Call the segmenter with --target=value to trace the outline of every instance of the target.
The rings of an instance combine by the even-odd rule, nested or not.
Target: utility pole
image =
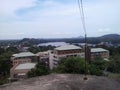
[[[85,33],[85,73],[84,80],[87,80],[87,52],[88,54],[87,50],[88,52],[87,48],[88,50],[87,45],[87,35]]]
[[[86,28],[84,15],[83,4],[82,0],[78,0],[78,4],[81,17],[81,21],[82,21],[83,28],[85,35],[85,66],[84,64],[85,68],[84,66],[85,70],[83,71],[85,71],[84,76],[84,78],[82,79],[87,80],[87,52],[88,54],[87,45],[87,37]]]

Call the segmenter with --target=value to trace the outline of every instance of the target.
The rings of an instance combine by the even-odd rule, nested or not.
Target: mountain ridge
[[[86,41],[83,39],[86,39],[82,36],[83,37],[79,36],[81,37],[77,36],[79,37],[69,38],[55,38],[49,39],[51,38],[47,39],[43,39],[45,38],[39,39],[41,38],[24,38],[20,40],[3,40],[5,41],[1,40],[0,39],[0,44],[3,44],[6,43],[4,44],[9,43],[7,44],[12,43],[16,42],[18,44],[29,45],[33,45],[42,43],[53,42],[60,42],[75,43],[83,43]],[[109,42],[113,44],[120,44],[120,34],[105,34],[107,35],[103,35],[98,37],[87,37],[87,42],[93,44],[97,44],[101,42]]]
[[[112,37],[116,38],[120,38],[120,35],[118,34],[107,34],[99,37],[104,38],[114,38]]]

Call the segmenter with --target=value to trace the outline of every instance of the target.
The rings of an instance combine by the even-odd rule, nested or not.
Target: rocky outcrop
[[[11,83],[4,85],[0,86],[0,90],[120,90],[120,79],[112,79],[105,77],[91,76],[87,76],[88,78],[88,80],[83,80],[84,76],[83,75],[75,74],[53,74],[45,76],[44,76],[32,78],[31,79],[23,80],[17,82]]]

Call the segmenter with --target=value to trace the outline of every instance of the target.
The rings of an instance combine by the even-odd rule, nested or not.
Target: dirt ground
[[[32,78],[31,79],[23,80],[16,82],[7,84],[0,86],[0,90],[120,90],[120,78],[118,79],[112,79],[104,77],[91,76],[87,76],[88,78],[88,80],[83,80],[84,75],[72,74],[52,74],[50,75],[44,76]]]

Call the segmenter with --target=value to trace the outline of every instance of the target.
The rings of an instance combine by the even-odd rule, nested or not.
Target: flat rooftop
[[[31,69],[35,67],[36,63],[26,63],[22,64],[19,64],[15,69],[15,70],[24,69]]]
[[[57,50],[72,50],[79,49],[83,49],[81,47],[73,45],[64,45],[66,46],[61,46],[54,49]]]
[[[26,57],[30,56],[34,56],[36,55],[31,52],[22,52],[20,53],[14,54],[11,56],[16,57]]]
[[[104,52],[108,51],[108,50],[101,48],[91,48],[91,52]]]

